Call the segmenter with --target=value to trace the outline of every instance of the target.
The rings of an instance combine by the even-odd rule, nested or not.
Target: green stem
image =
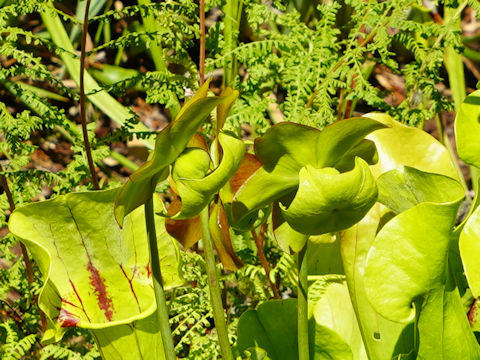
[[[200,215],[204,246],[204,251],[206,263],[206,268],[209,282],[209,286],[211,298],[211,303],[213,310],[213,314],[215,325],[217,332],[222,356],[223,360],[234,360],[228,337],[228,333],[221,295],[220,284],[215,261],[213,249],[213,245],[209,229],[209,209],[207,205],[202,211]]]
[[[224,49],[225,53],[230,53],[237,47],[237,35],[239,30],[242,10],[243,4],[243,0],[227,0],[223,8],[224,16],[224,34],[225,44]],[[237,64],[236,57],[230,54],[231,58],[224,70],[223,87],[233,86],[234,79],[237,73]]]
[[[308,328],[308,271],[306,255],[307,249],[307,243],[304,248],[298,253],[298,297],[297,310],[298,332],[298,342],[299,360],[309,360],[309,351]]]
[[[86,44],[88,29],[88,24],[89,12],[91,0],[86,0],[84,20],[82,30],[81,52],[80,57],[80,77],[79,81],[80,99],[80,116],[85,152],[87,157],[88,165],[92,177],[92,181],[95,189],[99,190],[100,188],[92,154],[90,142],[88,137],[86,113],[85,88],[85,84],[84,77],[85,73],[86,51]]]
[[[151,54],[152,59],[155,65],[156,70],[164,73],[168,72],[162,46],[159,40],[155,39],[149,43],[149,50]],[[157,25],[154,15],[150,11],[146,14],[142,14],[142,18],[146,31],[150,33],[156,32],[161,30]],[[169,110],[173,119],[177,115],[180,109],[180,104],[176,96],[173,105],[168,106],[168,110]],[[150,0],[138,0],[138,5],[148,6],[152,3]]]
[[[174,360],[176,359],[169,321],[169,315],[163,287],[159,257],[155,226],[154,215],[153,198],[150,198],[145,204],[145,216],[147,235],[149,241],[150,255],[154,289],[157,306],[157,313],[161,334],[162,344],[159,344],[159,347],[163,347],[165,355],[165,359],[170,360]]]

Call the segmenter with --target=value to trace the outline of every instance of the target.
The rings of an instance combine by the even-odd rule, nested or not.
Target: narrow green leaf
[[[230,87],[228,87],[221,91],[220,96],[226,97],[228,99],[217,107],[216,130],[217,137],[221,130],[222,130],[230,109],[233,104],[239,95],[239,91],[234,89]]]
[[[480,207],[477,207],[473,214],[467,220],[460,235],[459,242],[459,248],[465,272],[465,276],[467,277],[468,283],[474,297],[477,298],[480,296],[480,264],[479,260],[480,256]]]
[[[77,326],[92,329],[102,329],[146,318],[155,310],[155,299],[152,287],[150,264],[143,209],[139,209],[126,218],[124,228],[120,229],[114,218],[113,209],[113,202],[118,189],[104,191],[73,193],[43,202],[32,203],[17,209],[11,216],[9,223],[9,230],[21,239],[30,250],[43,275],[44,284],[39,297],[40,308],[44,311],[50,324],[56,331],[55,338],[60,339],[66,327]],[[157,217],[158,240],[159,252],[162,256],[161,261],[163,281],[166,286],[175,286],[183,283],[179,277],[179,257],[175,242],[164,230],[163,218]]]
[[[480,167],[480,96],[480,89],[470,94],[461,105],[455,119],[455,134],[458,154],[461,159],[470,165],[477,167]]]
[[[63,25],[57,13],[53,7],[52,2],[48,1],[47,4],[40,13],[43,23],[47,29],[55,45],[64,50],[60,52],[60,56],[71,77],[78,86],[80,75],[80,59],[75,55],[75,50]],[[99,86],[95,80],[86,71],[85,76],[85,92],[92,103],[100,109],[115,122],[121,125],[132,116],[128,109],[121,104]],[[139,123],[134,126],[134,131],[147,131],[148,129],[144,124]],[[150,145],[147,140],[147,145]]]
[[[224,98],[216,97],[207,97],[209,83],[207,81],[198,91],[195,96],[184,105],[178,114],[176,119],[158,134],[156,139],[155,146],[152,157],[147,161],[136,171],[131,175],[118,194],[115,203],[115,216],[119,224],[123,225],[123,218],[134,209],[143,204],[151,197],[160,178],[166,178],[168,171],[168,166],[173,163],[186,147],[188,143],[205,119],[216,106],[224,100]]]

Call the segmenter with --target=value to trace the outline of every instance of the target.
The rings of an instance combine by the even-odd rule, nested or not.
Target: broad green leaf
[[[333,236],[327,234],[323,236],[334,239],[330,242],[315,242],[311,239],[315,237],[310,237],[307,251],[308,271],[308,275],[344,274],[343,264],[342,262],[340,250],[340,240]]]
[[[391,359],[400,354],[406,354],[414,348],[413,327],[413,323],[407,324],[402,324],[390,321],[379,315],[372,307],[367,299],[364,283],[364,276],[367,254],[372,245],[376,235],[377,229],[381,226],[388,214],[382,211],[382,205],[377,203],[358,224],[341,233],[341,252],[351,300],[356,313],[360,329],[368,356],[370,360],[378,360]]]
[[[325,167],[334,167],[338,164],[343,169],[352,164],[354,160],[346,158],[346,154],[351,154],[353,159],[355,155],[350,151],[356,146],[360,153],[370,159],[372,158],[372,147],[366,143],[361,144],[364,137],[373,131],[386,127],[382,123],[366,118],[354,118],[336,122],[326,127],[323,131],[313,128],[293,123],[280,123],[270,128],[263,136],[256,139],[255,144],[255,152],[262,164],[262,168],[258,169],[239,189],[234,198],[232,205],[232,217],[235,223],[239,222],[251,212],[263,207],[296,190],[299,183],[299,173],[302,168],[308,165],[318,169]]]
[[[237,347],[241,352],[253,347],[259,347],[265,350],[271,360],[282,360],[286,359],[293,360],[298,359],[297,326],[297,302],[296,299],[272,300],[262,304],[255,310],[248,310],[239,318]],[[344,359],[352,359],[352,352],[349,346],[342,337],[328,326],[324,326],[315,322],[315,317],[312,316],[309,321],[309,331],[311,359],[317,360]],[[329,316],[336,316],[330,312]]]
[[[143,319],[153,313],[156,307],[152,284],[148,246],[143,209],[138,209],[125,219],[125,225],[122,230],[116,223],[113,212],[113,203],[118,189],[103,191],[73,193],[43,202],[32,203],[17,209],[11,216],[9,223],[9,230],[23,241],[31,252],[43,275],[44,284],[39,297],[40,308],[45,312],[49,322],[56,330],[56,338],[60,339],[66,327],[75,326],[92,329],[102,329]],[[166,286],[175,286],[183,283],[179,277],[179,257],[175,242],[166,232],[163,225],[163,218],[157,216],[157,233],[163,280]]]
[[[278,245],[281,250],[290,254],[296,253],[302,250],[308,238],[308,235],[303,234],[294,230],[285,220],[283,216],[278,202],[275,202],[272,206],[272,227],[275,239]]]
[[[115,201],[115,218],[122,227],[124,217],[137,207],[145,203],[151,197],[160,178],[166,178],[167,174],[168,168],[183,151],[200,126],[213,109],[225,99],[218,97],[207,97],[209,83],[207,81],[197,92],[194,97],[187,102],[178,113],[177,118],[157,135],[153,154],[149,160],[144,163],[141,167],[130,176],[119,192]]]
[[[311,235],[323,234],[343,230],[351,226],[363,218],[376,201],[377,195],[377,189],[375,181],[365,161],[357,157],[355,169],[341,174],[335,168],[328,168],[316,169],[307,165],[299,171],[300,186],[290,206],[282,208],[282,215],[291,227],[298,232]]]
[[[455,120],[455,134],[458,154],[461,159],[467,163],[476,167],[480,167],[480,96],[480,89],[470,94],[461,105]]]
[[[119,325],[102,329],[94,329],[90,330],[94,337],[100,350],[104,360],[134,359],[151,360],[163,360],[165,358],[159,325],[156,312],[143,319],[138,320],[130,324]]]
[[[418,170],[406,167],[402,172],[392,170],[395,180],[405,179],[405,187],[416,189],[412,192],[416,200],[416,204],[401,213],[388,222],[379,232],[369,253],[365,274],[365,286],[368,298],[375,309],[383,316],[393,321],[406,322],[412,320],[415,314],[415,309],[411,306],[415,299],[444,284],[446,280],[447,257],[458,208],[463,197],[463,187],[455,180],[444,177],[440,182],[437,175],[431,174],[419,175]],[[443,194],[439,195],[434,185],[431,189],[421,183],[430,179],[432,183],[443,183]],[[404,196],[393,187],[389,189],[391,198]]]
[[[345,282],[338,281],[331,281],[326,284],[324,292],[316,302],[312,304],[313,310],[313,316],[317,324],[334,331],[342,340],[337,342],[336,356],[332,359],[342,359],[367,360],[362,338],[358,325],[357,320],[350,298],[347,286]],[[319,349],[326,346],[319,346],[321,340],[322,344],[327,339],[322,339],[322,328],[318,326],[315,344]],[[329,352],[333,355],[332,350]]]
[[[257,347],[253,347],[243,351],[244,357],[243,356],[242,359],[249,360],[271,360],[267,353],[264,349]]]
[[[378,156],[375,144],[373,141],[364,139],[349,150],[343,156],[335,166],[335,168],[341,172],[345,172],[350,170],[354,168],[355,164],[355,158],[359,157],[363,159],[370,165],[375,164],[378,160]]]
[[[458,176],[447,149],[429,134],[420,129],[406,126],[394,120],[388,115],[380,113],[369,113],[364,116],[383,123],[389,126],[389,128],[378,130],[366,137],[374,142],[377,148],[378,158],[378,163],[371,167],[372,172],[376,178],[383,173],[395,169],[399,169],[403,166],[407,166],[414,167],[422,171],[427,172],[442,174],[458,180]]]
[[[455,181],[450,178],[443,175],[428,173],[409,167],[405,167],[403,171],[392,170],[381,175],[377,180],[377,184],[379,191],[379,196],[378,201],[388,207],[396,213],[400,213],[422,202],[429,202],[442,203],[452,201],[452,192],[445,190],[454,187],[458,190],[457,197],[461,197],[462,193]]]
[[[209,174],[210,164],[208,153],[200,149],[189,149],[180,156],[175,163],[172,172],[172,176],[182,202],[182,207],[180,211],[171,217],[174,219],[185,219],[199,214],[202,209],[205,208],[213,197],[229,180],[239,167],[245,153],[245,146],[242,141],[224,133],[220,133],[218,139],[223,151],[223,156],[218,167]]]
[[[460,255],[464,266],[465,276],[467,277],[468,283],[474,297],[477,298],[480,296],[480,264],[479,260],[480,252],[480,207],[477,207],[473,214],[467,220],[460,235],[459,242]]]
[[[449,274],[447,274],[447,279],[445,284],[431,291],[425,296],[418,321],[419,337],[419,349],[417,359],[427,360],[440,358],[445,359],[459,360],[468,359],[476,360],[480,359],[480,348],[472,331],[463,307],[460,296],[453,280]]]
[[[377,130],[386,128],[389,125],[386,125],[376,119],[367,117],[357,117],[338,121],[329,125],[322,131],[317,140],[315,151],[316,157],[316,162],[310,165],[318,168],[325,167],[337,167],[338,163],[347,161],[346,156],[349,153],[352,157],[366,155],[366,160],[372,157],[372,147],[363,141],[367,135],[373,133]],[[353,148],[357,149],[358,153],[352,153]]]
[[[258,306],[257,310],[248,310],[240,317],[238,325],[238,334],[237,347],[241,351],[257,346],[267,351],[269,357],[273,360],[279,360],[286,359],[293,360],[298,359],[297,330],[297,312],[296,299],[290,299],[286,300],[278,300],[268,301]]]

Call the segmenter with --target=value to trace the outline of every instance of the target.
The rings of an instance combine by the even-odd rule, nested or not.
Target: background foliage
[[[239,4],[232,0],[209,0],[207,4],[207,77],[213,77],[213,91],[218,93],[222,82],[241,91],[227,120],[227,128],[249,140],[261,135],[274,123],[291,121],[321,128],[337,120],[376,110],[386,112],[405,124],[433,130],[432,118],[445,125],[448,142],[450,111],[454,111],[456,87],[445,57],[449,53],[466,55],[466,88],[474,88],[479,58],[475,36],[480,28],[475,17],[480,9],[477,1],[410,1],[406,0],[274,1],[245,0]],[[16,206],[90,188],[88,167],[78,124],[78,63],[69,56],[78,52],[84,2],[36,0],[0,0],[0,171],[7,180]],[[196,1],[183,0],[159,2],[95,0],[90,11],[87,92],[92,105],[88,110],[92,121],[89,126],[95,161],[100,169],[102,188],[116,187],[146,158],[145,148],[152,148],[152,134],[165,126],[184,100],[197,88],[199,39],[198,10]],[[35,302],[41,285],[36,268],[34,281],[29,284],[17,241],[5,228],[11,208],[4,190],[0,195],[0,223],[2,239],[0,243],[0,356],[4,359],[95,359],[100,357],[89,334],[81,329],[70,329],[61,344],[40,345],[41,321]],[[169,293],[171,323],[178,357],[192,359],[211,359],[218,351],[206,283],[204,259],[192,252],[182,252],[186,285]],[[231,338],[235,338],[238,318],[245,311],[272,297],[265,272],[257,258],[254,240],[249,234],[235,234],[233,244],[246,267],[225,275],[224,301],[229,318]],[[290,297],[296,285],[296,270],[292,255],[280,252],[267,230],[265,255],[272,266],[270,276],[284,297]],[[443,125],[433,131],[443,141]],[[228,20],[236,16],[239,21],[237,28]],[[160,185],[158,190],[166,192],[166,185]]]

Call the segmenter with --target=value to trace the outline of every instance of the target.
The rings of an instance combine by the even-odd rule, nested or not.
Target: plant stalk
[[[230,344],[228,337],[228,332],[221,295],[220,284],[215,262],[212,239],[209,230],[209,208],[207,205],[200,214],[204,246],[204,251],[206,263],[206,267],[211,298],[211,303],[213,311],[213,315],[219,341],[222,359],[227,360],[232,360],[234,359]]]
[[[225,45],[224,47],[225,53],[230,53],[237,47],[237,35],[239,30],[243,4],[243,0],[227,0],[222,10],[224,14],[224,37]],[[237,61],[236,56],[231,55],[230,61],[224,69],[223,88],[230,86],[232,87],[237,73]]]
[[[86,0],[85,13],[83,25],[81,46],[80,65],[80,116],[82,128],[85,150],[91,175],[92,175],[92,181],[95,189],[98,190],[100,189],[91,151],[90,141],[89,143],[86,121],[85,87],[85,78],[84,74],[85,70],[86,48],[87,35],[88,29],[88,22],[89,12],[91,0]]]
[[[169,320],[169,314],[163,286],[156,234],[154,216],[153,198],[151,198],[144,204],[147,235],[149,244],[153,282],[156,302],[157,304],[157,313],[160,329],[162,342],[166,360],[175,360],[176,358]]]
[[[268,282],[273,293],[275,299],[282,299],[275,284],[271,281],[270,276],[270,269],[268,261],[263,250],[265,233],[266,229],[266,222],[260,227],[260,233],[258,236],[255,230],[252,230],[252,235],[256,244],[258,253],[257,253],[260,260],[265,271]]]
[[[29,258],[27,250],[25,246],[22,242],[19,242],[22,254],[23,259],[25,264],[26,271],[29,284],[32,284],[34,280],[33,269],[32,263]],[[8,184],[8,181],[5,175],[0,175],[0,181],[2,188],[3,188],[8,200],[10,213],[12,213],[15,209],[15,205],[11,191]],[[45,315],[39,307],[40,320],[40,324],[43,331],[45,331],[47,324]],[[1,165],[0,166],[0,171],[4,171]]]
[[[306,244],[304,248],[298,253],[298,291],[297,310],[298,332],[298,344],[299,360],[309,360],[309,350],[308,327],[308,270],[306,254],[308,244]]]
[[[153,61],[155,65],[156,70],[166,74],[168,71],[161,43],[156,39],[155,39],[149,43],[149,50]],[[156,22],[154,15],[150,13],[144,15],[142,12],[142,19],[146,30],[151,33],[156,32],[160,30]],[[173,104],[168,106],[168,110],[169,110],[173,120],[180,110],[180,104],[178,100],[175,95],[175,98]],[[152,4],[151,0],[138,0],[138,5],[148,6]]]
[[[23,243],[20,242],[20,245],[25,265],[28,281],[31,285],[34,279],[32,265],[28,256],[27,250]],[[10,213],[12,214],[15,209],[15,205],[12,194],[9,187],[7,179],[5,175],[1,175],[0,180],[2,187],[6,195],[8,200]],[[4,171],[1,165],[0,166],[0,171]]]
[[[201,31],[200,38],[200,43],[199,66],[199,83],[201,87],[205,80],[205,55],[206,39],[205,16],[205,0],[199,0],[200,30]]]

